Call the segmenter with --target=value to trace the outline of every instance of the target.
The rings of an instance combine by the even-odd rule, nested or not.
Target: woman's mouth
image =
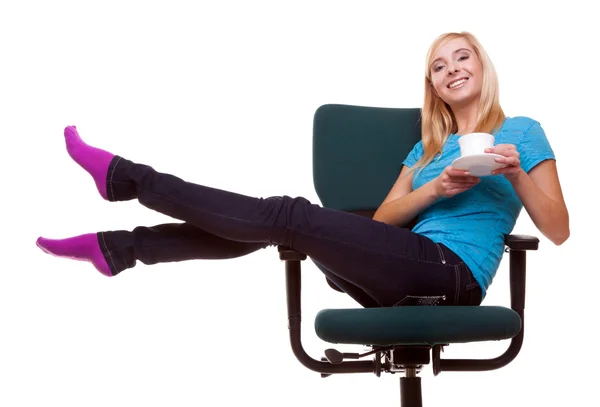
[[[452,82],[447,85],[447,88],[452,89],[456,89],[462,87],[468,80],[468,78],[461,78]]]

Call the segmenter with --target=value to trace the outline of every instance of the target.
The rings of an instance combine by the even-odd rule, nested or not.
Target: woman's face
[[[478,103],[480,98],[483,80],[482,79],[482,67],[480,62],[471,45],[463,38],[457,38],[448,42],[437,50],[433,57],[433,62],[429,68],[434,92],[438,96],[452,108],[463,107],[472,103]]]

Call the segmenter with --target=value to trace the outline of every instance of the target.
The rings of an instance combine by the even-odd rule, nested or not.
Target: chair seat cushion
[[[402,307],[346,309],[326,309],[319,312],[315,320],[315,327],[318,337],[327,342],[339,344],[354,344],[378,346],[397,345],[430,345],[511,339],[521,331],[521,318],[513,309],[497,306],[402,306]]]

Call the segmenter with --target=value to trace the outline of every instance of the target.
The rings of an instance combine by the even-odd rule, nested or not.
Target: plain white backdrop
[[[63,128],[75,124],[84,138],[92,144],[192,181],[255,196],[300,195],[318,203],[312,184],[311,142],[313,113],[321,104],[332,103],[415,108],[422,104],[425,52],[439,33],[465,30],[476,34],[491,57],[500,77],[502,106],[508,116],[525,115],[540,121],[555,151],[559,173],[571,217],[571,238],[558,248],[540,234],[523,211],[514,232],[539,236],[540,250],[529,253],[525,343],[518,358],[504,369],[485,373],[444,373],[434,378],[429,365],[422,374],[425,406],[497,406],[533,404],[591,405],[596,396],[595,369],[600,360],[595,350],[598,304],[598,247],[594,240],[600,227],[594,195],[598,148],[598,30],[595,15],[585,0],[555,3],[512,1],[483,6],[483,2],[317,1],[256,1],[121,1],[83,2],[3,1],[0,10],[0,134],[2,138],[2,185],[0,293],[0,406],[138,406],[327,405],[399,405],[398,376],[346,375],[323,378],[299,364],[289,349],[283,267],[274,248],[231,261],[201,261],[136,267],[110,280],[87,264],[47,256],[34,245],[38,236],[59,238],[101,230],[129,229],[172,221],[133,202],[110,204],[99,198],[91,178],[70,160],[64,149]],[[351,299],[328,288],[314,265],[306,261],[303,284],[303,335],[307,352],[318,359],[329,345],[316,338],[312,323],[321,308],[357,306]],[[450,346],[445,357],[493,357],[503,352],[508,343]],[[484,304],[509,305],[508,260],[506,256]]]

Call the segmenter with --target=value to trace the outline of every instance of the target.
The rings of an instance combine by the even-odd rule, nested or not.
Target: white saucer
[[[505,156],[489,153],[484,153],[482,154],[478,154],[461,157],[454,160],[451,165],[454,168],[469,171],[471,175],[479,177],[491,175],[491,172],[496,169],[504,167],[504,164],[496,162],[494,158],[501,158]]]

